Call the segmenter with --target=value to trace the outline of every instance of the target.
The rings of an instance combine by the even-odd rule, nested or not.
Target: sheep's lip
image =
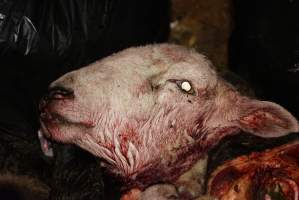
[[[91,128],[94,127],[94,123],[91,121],[76,121],[72,120],[61,114],[57,112],[52,112],[47,109],[40,113],[40,119],[41,123],[45,124],[46,125],[50,123],[53,124],[65,124],[70,125],[83,126],[87,128]]]
[[[45,109],[41,112],[40,117],[40,124],[41,126],[39,132],[38,130],[38,135],[40,142],[41,148],[44,154],[49,157],[53,157],[54,156],[51,139],[52,138],[51,127],[56,126],[54,127],[59,127],[59,125],[69,125],[82,126],[86,128],[91,128],[95,125],[91,122],[83,122],[77,121],[79,122],[73,121],[71,120],[58,113],[54,112],[51,112],[47,109]]]
[[[77,122],[73,122],[69,120],[65,117],[58,113],[50,112],[47,110],[43,111],[45,112],[41,112],[40,117],[41,122],[46,123],[50,123],[48,122],[55,123],[59,123],[61,124],[66,123],[64,124],[71,123],[75,123]]]
[[[45,156],[49,157],[53,157],[54,155],[52,146],[52,142],[50,140],[52,136],[52,135],[49,129],[48,130],[48,125],[51,124],[56,123],[60,123],[64,122],[63,118],[57,115],[55,115],[51,114],[48,110],[44,110],[40,115],[40,124],[41,126],[38,132],[38,136],[40,143],[41,149]]]
[[[43,128],[38,131],[38,137],[40,142],[41,148],[45,156],[49,157],[53,157],[54,155],[53,151],[52,144],[45,136],[46,135],[44,131],[42,131],[46,129]]]

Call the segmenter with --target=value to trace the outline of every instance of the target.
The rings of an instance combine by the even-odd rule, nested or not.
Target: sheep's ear
[[[247,98],[243,98],[238,107],[238,117],[237,121],[238,125],[242,130],[253,134],[258,136],[265,137],[277,137],[285,135],[292,132],[299,132],[299,126],[298,122],[292,114],[282,107],[277,104],[270,102],[254,100]]]

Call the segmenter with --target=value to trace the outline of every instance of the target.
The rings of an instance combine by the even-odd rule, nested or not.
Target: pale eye
[[[177,80],[176,83],[178,86],[182,91],[192,95],[195,95],[195,91],[194,90],[191,82],[187,80]]]
[[[188,94],[195,95],[195,91],[194,90],[191,82],[187,80],[170,79],[169,79],[167,80],[174,83],[176,83],[176,84],[179,88],[182,91]]]
[[[187,81],[183,81],[181,84],[181,89],[187,92],[189,92],[193,89],[192,88],[191,84]]]

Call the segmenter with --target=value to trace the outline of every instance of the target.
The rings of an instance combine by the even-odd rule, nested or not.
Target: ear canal
[[[239,108],[239,114],[238,125],[242,130],[253,134],[262,137],[279,137],[294,132],[299,132],[299,126],[298,122],[292,114],[285,109],[279,105],[271,102],[255,100],[247,98],[243,98]]]

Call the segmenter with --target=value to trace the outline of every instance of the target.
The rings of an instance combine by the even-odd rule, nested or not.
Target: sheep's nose
[[[57,100],[70,99],[74,98],[74,91],[71,89],[66,88],[58,86],[60,87],[57,87],[57,86],[55,87],[49,88],[48,94],[43,98],[45,98],[49,100]]]
[[[73,99],[74,97],[74,91],[72,89],[68,89],[63,87],[58,86],[60,87],[54,86],[56,87],[53,87],[49,88],[48,93],[40,100],[39,107],[40,111],[43,111],[48,104],[53,100],[58,100]]]

